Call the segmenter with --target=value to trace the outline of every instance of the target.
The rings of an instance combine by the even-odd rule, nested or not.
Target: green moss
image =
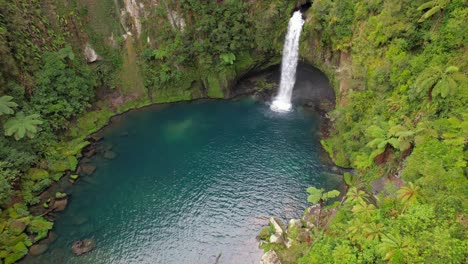
[[[13,205],[13,207],[7,209],[7,212],[9,217],[14,219],[18,219],[27,216],[29,216],[29,212],[27,207],[25,204],[19,203],[17,203]]]
[[[73,180],[77,180],[79,176],[76,174],[72,174],[71,176],[70,174],[70,179]]]
[[[270,227],[266,227],[261,230],[259,235],[260,239],[267,241],[268,241],[271,234],[273,233],[271,233],[271,229]]]
[[[10,264],[14,263],[19,260],[23,258],[28,252],[28,250],[26,246],[23,242],[18,242],[12,249],[11,247],[11,251],[5,258],[5,264]]]
[[[37,168],[30,168],[26,174],[26,177],[34,181],[42,180],[47,178],[49,177],[49,173],[46,170]]]
[[[57,199],[61,199],[67,197],[67,194],[65,193],[60,192],[56,192],[55,194],[55,198]]]
[[[208,91],[207,93],[208,97],[213,98],[223,98],[224,96],[220,82],[221,81],[217,78],[213,76],[209,76],[206,80],[205,86],[206,86]]]
[[[28,227],[28,231],[33,234],[37,234],[34,239],[35,243],[36,242],[48,236],[48,231],[52,229],[53,225],[53,222],[48,221],[42,217],[38,216],[40,217],[34,217],[31,221]]]

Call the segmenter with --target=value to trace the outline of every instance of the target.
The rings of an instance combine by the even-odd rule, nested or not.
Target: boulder
[[[26,224],[23,222],[18,220],[13,220],[10,224],[10,230],[13,234],[17,235],[22,234],[26,227]]]
[[[105,151],[103,155],[104,158],[107,159],[111,160],[112,159],[116,159],[114,158],[118,155],[115,152],[108,150],[109,151]]]
[[[289,238],[287,238],[285,242],[286,248],[290,249],[289,248],[293,245],[294,240]]]
[[[96,168],[96,166],[88,164],[84,164],[80,166],[79,170],[79,174],[86,175],[88,176],[93,174],[95,172]]]
[[[86,253],[94,249],[95,247],[95,243],[93,240],[89,239],[82,239],[84,240],[79,240],[73,243],[71,248],[72,252],[78,256]]]
[[[59,212],[64,211],[68,203],[68,199],[61,199],[59,200],[55,200],[53,203],[52,208],[51,206],[52,211],[57,212]]]
[[[29,254],[35,256],[37,256],[43,254],[48,249],[48,245],[46,244],[35,244],[29,248]]]
[[[270,219],[270,223],[274,228],[276,233],[280,235],[282,235],[283,234],[285,230],[285,226],[284,225],[280,219],[276,217],[271,217]]]
[[[297,228],[298,228],[302,227],[302,221],[299,219],[291,219],[288,224],[288,229]]]
[[[262,255],[261,262],[259,263],[264,264],[281,264],[281,261],[280,261],[278,256],[276,252],[272,250],[270,250]]]
[[[86,44],[84,51],[84,54],[86,59],[88,63],[91,63],[96,61],[101,60],[101,58],[91,46],[90,44]]]
[[[269,240],[270,242],[271,243],[280,244],[284,242],[283,236],[277,233],[271,235]]]

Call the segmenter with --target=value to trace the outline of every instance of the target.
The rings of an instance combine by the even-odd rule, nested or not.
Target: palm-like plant
[[[382,230],[384,226],[384,224],[382,223],[368,223],[370,224],[366,224],[363,229],[363,234],[366,238],[368,240],[372,240],[379,239],[383,234]]]
[[[22,112],[18,112],[14,117],[9,119],[4,125],[5,135],[7,136],[11,136],[13,135],[16,140],[20,140],[26,136],[33,139],[37,131],[37,126],[43,123],[39,118],[40,116],[37,114],[32,114],[27,116]]]
[[[411,182],[410,182],[405,186],[401,187],[397,192],[398,197],[404,202],[404,207],[402,211],[402,213],[404,212],[409,204],[413,202],[416,202],[418,197],[419,197],[419,193],[420,187],[415,185]]]
[[[351,210],[353,213],[358,214],[366,218],[370,218],[375,210],[377,208],[372,204],[368,204],[364,202],[352,206],[354,207]]]
[[[0,116],[3,115],[9,115],[14,114],[14,112],[13,108],[17,107],[18,105],[14,102],[12,101],[13,97],[11,96],[5,96],[7,95],[0,97]]]
[[[468,79],[463,73],[459,72],[459,68],[454,66],[450,66],[445,69],[439,67],[435,67],[429,68],[420,75],[416,80],[414,85],[418,94],[424,93],[428,93],[431,98],[439,96],[442,98],[446,98],[448,95],[452,95],[456,93],[460,85],[466,85]]]
[[[367,202],[369,198],[369,195],[365,192],[355,187],[351,187],[347,193],[347,201],[348,201],[354,204],[359,204]]]
[[[382,243],[379,246],[379,250],[383,255],[385,260],[391,262],[404,263],[402,253],[410,246],[407,240],[400,235],[384,234],[381,240]]]
[[[421,17],[418,21],[420,23],[431,17],[435,14],[443,10],[450,1],[451,0],[433,0],[427,2],[423,4],[417,8],[418,11],[427,10]]]

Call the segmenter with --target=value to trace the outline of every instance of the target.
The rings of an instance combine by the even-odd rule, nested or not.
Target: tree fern
[[[12,101],[13,97],[11,96],[4,96],[0,97],[0,116],[5,114],[8,115],[14,114],[14,112],[13,108],[17,107],[18,105],[14,102]]]
[[[25,116],[23,112],[18,112],[15,117],[9,119],[4,125],[5,135],[7,136],[11,136],[13,135],[16,140],[20,140],[26,136],[30,138],[34,138],[34,137],[37,132],[37,126],[43,123],[43,122],[39,120],[40,115],[36,114]]]

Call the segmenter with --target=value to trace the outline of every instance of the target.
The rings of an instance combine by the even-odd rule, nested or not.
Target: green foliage
[[[425,3],[421,5],[416,9],[419,11],[425,11],[425,12],[418,21],[419,22],[423,22],[427,19],[431,17],[435,14],[442,11],[445,7],[450,1],[448,0],[433,0]]]
[[[305,256],[299,259],[299,263],[464,263],[468,246],[465,233],[467,200],[466,157],[466,130],[467,71],[466,44],[467,30],[459,22],[467,20],[466,4],[462,1],[357,1],[349,0],[341,5],[354,5],[354,16],[348,26],[353,29],[349,47],[345,46],[344,37],[339,37],[336,31],[336,24],[341,16],[347,16],[346,12],[337,12],[338,4],[333,1],[314,1],[306,23],[308,42],[316,44],[314,52],[324,57],[334,59],[334,54],[345,49],[353,60],[348,61],[349,88],[340,87],[340,99],[336,109],[330,115],[334,123],[330,138],[323,140],[322,145],[338,165],[354,167],[360,180],[355,182],[350,175],[343,176],[350,187],[346,195],[346,199],[322,236],[316,237],[313,244]],[[388,182],[380,195],[370,196],[372,190],[368,183],[385,176],[396,178],[397,185]],[[387,150],[378,166],[373,159]],[[401,176],[401,181],[395,176]]]
[[[28,231],[33,234],[37,234],[36,235],[34,239],[34,242],[36,242],[46,237],[47,237],[49,230],[51,230],[53,226],[53,222],[48,221],[42,217],[38,216],[40,217],[33,217],[28,227]]]
[[[94,96],[93,89],[95,85],[94,79],[89,69],[84,67],[80,64],[73,60],[73,53],[68,47],[57,52],[48,53],[44,54],[43,59],[44,65],[42,69],[37,75],[37,81],[32,102],[36,111],[40,112],[43,118],[47,120],[47,124],[55,129],[62,129],[66,128],[69,119],[83,112],[89,105]]]
[[[9,115],[14,114],[14,112],[13,108],[16,108],[18,105],[14,102],[12,101],[13,97],[9,96],[4,96],[0,97],[0,116],[3,115]]]
[[[235,63],[233,62],[237,59],[236,58],[235,54],[231,53],[224,53],[226,54],[221,54],[220,57],[222,61],[225,65],[231,65]]]
[[[306,191],[310,194],[309,195],[307,199],[309,203],[315,204],[319,202],[319,201],[324,202],[330,199],[335,198],[340,194],[339,191],[335,190],[333,190],[326,192],[325,191],[323,188],[319,189],[318,189],[314,187],[310,187],[306,189],[308,190]]]
[[[5,135],[7,136],[11,136],[13,135],[16,140],[20,140],[26,136],[29,138],[34,138],[36,133],[38,132],[38,125],[42,125],[43,121],[39,120],[40,115],[36,114],[26,115],[22,112],[18,112],[14,118],[10,118],[4,125]]]

